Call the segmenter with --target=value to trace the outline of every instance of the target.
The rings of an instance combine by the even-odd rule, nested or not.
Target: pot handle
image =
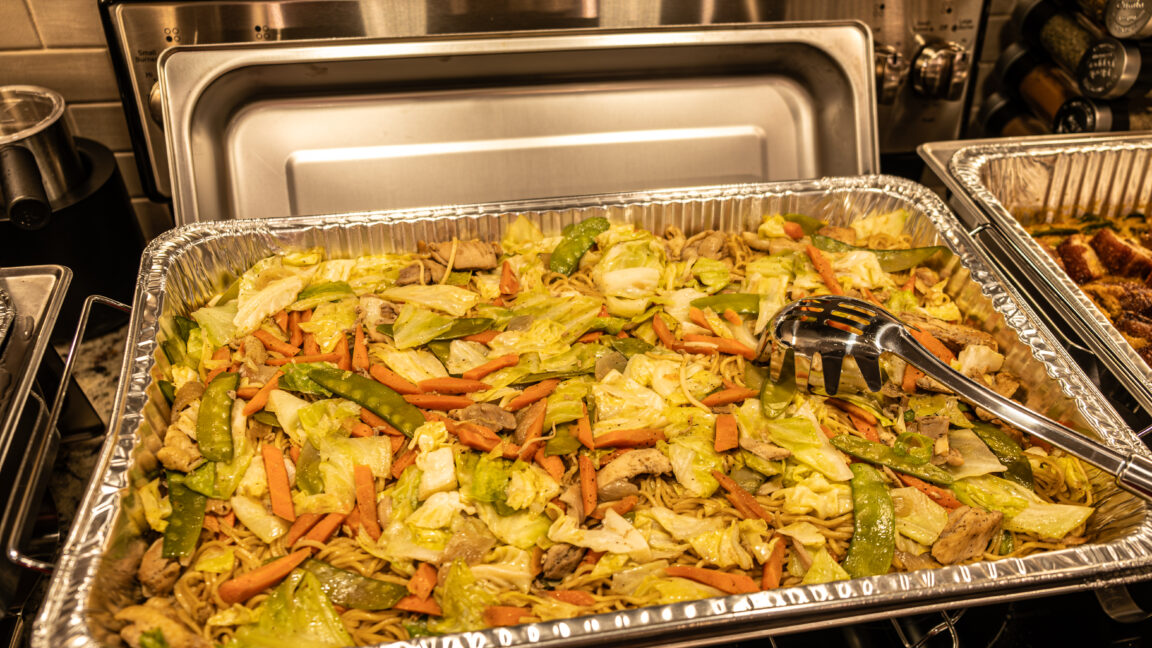
[[[21,146],[10,145],[0,147],[0,197],[4,198],[0,206],[0,217],[5,217],[17,227],[27,230],[41,229],[47,224],[53,210],[46,193],[36,159],[30,150]]]
[[[93,304],[98,303],[126,312],[131,312],[131,306],[101,295],[91,295],[85,300],[64,367],[57,392],[42,429],[39,422],[44,419],[45,403],[39,395],[31,394],[40,404],[25,460],[21,465],[14,483],[28,485],[19,496],[11,498],[6,505],[3,519],[11,523],[6,550],[8,559],[19,566],[50,574],[55,565],[26,555],[23,546],[30,532],[30,518],[43,490],[43,478],[47,464],[54,458],[55,450],[59,443],[59,433],[56,426],[60,416],[80,344],[83,340]]]

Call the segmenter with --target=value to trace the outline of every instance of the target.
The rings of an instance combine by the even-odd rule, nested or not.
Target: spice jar
[[[1068,100],[1078,95],[1070,78],[1055,66],[1037,57],[1031,50],[1020,44],[1016,43],[1008,46],[998,59],[994,71],[995,76],[1000,79],[1002,88],[1005,93],[1021,100],[1046,124],[1052,123],[1059,108]]]
[[[1017,5],[1013,13],[1013,21],[1019,34],[1033,46],[1043,50],[1051,57],[1053,61],[1069,74],[1075,74],[1081,59],[1091,45],[1103,35],[1100,31],[1085,20],[1079,19],[1075,14],[1063,10],[1051,0],[1026,0]]]
[[[1108,0],[1075,0],[1075,4],[1084,15],[1095,23],[1101,25],[1105,24],[1106,11],[1109,3]]]
[[[1070,100],[1058,111],[1054,128],[1057,133],[1079,133],[1108,132],[1152,129],[1152,102],[1144,100],[1130,101],[1115,101],[1097,100],[1081,97]]]
[[[1115,99],[1126,96],[1142,96],[1152,90],[1152,41],[1136,42],[1124,42],[1108,36],[1093,44],[1082,58],[1077,71],[1078,83],[1084,94],[1092,98]]]
[[[990,95],[985,99],[977,118],[983,129],[985,135],[993,137],[1015,137],[1046,134],[1050,132],[1046,125],[1032,114],[1025,105],[997,92]]]
[[[1117,38],[1138,40],[1152,38],[1152,0],[1109,0],[1105,13],[1105,23],[1108,33]]]

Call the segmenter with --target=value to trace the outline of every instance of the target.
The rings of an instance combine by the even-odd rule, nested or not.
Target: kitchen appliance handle
[[[68,384],[71,378],[80,344],[83,340],[93,304],[99,303],[126,312],[131,312],[130,306],[116,300],[99,295],[90,295],[84,303],[63,370],[57,391],[43,428],[43,433],[36,433],[40,428],[40,422],[44,417],[45,403],[39,395],[31,394],[39,403],[40,410],[33,428],[32,442],[34,447],[29,447],[25,460],[21,465],[15,483],[30,485],[22,490],[22,496],[10,498],[3,519],[11,522],[7,545],[7,556],[10,561],[22,567],[50,574],[55,565],[24,554],[22,546],[30,530],[29,523],[34,506],[39,500],[41,482],[51,449],[58,442],[56,425],[62,411]]]

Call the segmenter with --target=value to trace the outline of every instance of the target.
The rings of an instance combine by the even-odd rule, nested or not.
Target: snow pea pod
[[[880,471],[867,464],[855,463],[850,466],[853,476],[851,482],[854,528],[847,556],[841,565],[852,577],[860,577],[885,574],[889,571],[893,558],[895,546],[895,516],[894,505]]]
[[[202,397],[197,420],[197,441],[201,454],[210,461],[230,461],[233,457],[233,444],[231,426],[231,412],[233,405],[235,391],[239,382],[239,374],[234,372],[223,372],[215,377],[207,387]]]
[[[310,372],[310,379],[337,395],[361,405],[386,420],[407,436],[412,437],[414,431],[425,422],[424,418],[419,409],[405,401],[400,394],[388,387],[377,382],[354,373],[328,367],[318,367]]]
[[[814,247],[824,251],[835,252],[866,251],[874,254],[882,270],[886,272],[897,272],[909,269],[923,262],[938,252],[947,249],[942,246],[930,246],[906,249],[888,250],[879,250],[854,246],[823,235],[814,235],[812,238]]]
[[[774,418],[781,415],[794,398],[796,391],[795,362],[794,352],[789,349],[785,353],[778,380],[774,381],[768,379],[763,381],[760,391],[761,411],[769,418]]]
[[[553,251],[549,261],[549,268],[554,272],[569,275],[575,270],[581,259],[594,243],[596,236],[605,231],[610,227],[607,219],[600,217],[593,217],[574,224],[565,228],[562,239]]]
[[[760,296],[756,294],[744,293],[722,293],[692,300],[689,305],[702,309],[709,308],[718,313],[723,313],[726,309],[731,309],[740,315],[758,315]]]
[[[319,452],[310,441],[305,441],[300,454],[299,459],[296,463],[296,481],[301,491],[310,494],[317,494],[323,491],[324,485],[320,469],[321,458]]]
[[[785,221],[799,224],[804,234],[811,236],[819,230],[828,224],[824,221],[804,214],[794,213],[786,213],[781,216]]]
[[[333,604],[348,608],[367,610],[383,610],[391,608],[408,593],[406,586],[360,575],[315,559],[309,558],[302,563],[299,568],[312,574],[317,578],[321,588],[329,598]]]
[[[903,472],[933,483],[943,485],[950,485],[955,480],[950,473],[930,463],[917,463],[906,455],[884,444],[870,441],[848,434],[842,434],[832,438],[830,443],[845,453],[862,460],[886,466],[896,471]]]
[[[484,332],[494,328],[495,320],[488,318],[459,318],[454,321],[449,329],[433,338],[433,341],[447,341]],[[381,324],[377,326],[377,331],[383,334],[391,336],[394,334],[394,328],[392,324]]]
[[[1007,434],[997,426],[981,422],[974,422],[972,430],[984,442],[997,458],[1008,469],[1001,475],[1005,478],[1020,484],[1030,489],[1033,489],[1033,475],[1030,462],[1025,456],[1021,447]]]
[[[172,509],[163,538],[161,555],[165,558],[177,558],[191,555],[195,549],[203,523],[208,497],[187,487],[184,482],[185,475],[170,471],[167,475],[169,498]]]

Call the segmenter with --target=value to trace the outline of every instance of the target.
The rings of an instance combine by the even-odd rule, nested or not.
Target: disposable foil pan
[[[996,262],[1007,266],[1026,293],[1034,296],[1036,309],[1050,311],[1055,327],[1068,326],[1145,411],[1152,415],[1152,371],[1104,314],[1024,228],[1031,224],[1092,213],[1108,219],[1136,212],[1147,214],[1152,207],[1152,135],[1093,138],[1046,138],[1033,141],[1007,141],[961,148],[948,161],[948,170],[959,190],[986,216],[993,228]]]
[[[352,215],[197,223],[158,237],[145,252],[128,341],[127,370],[118,388],[114,420],[89,489],[34,629],[33,647],[101,645],[116,640],[108,620],[119,606],[140,601],[133,574],[145,547],[132,516],[132,489],[153,459],[139,441],[165,422],[158,414],[162,398],[153,384],[158,334],[173,316],[199,306],[258,259],[281,250],[323,246],[334,256],[413,249],[418,240],[446,240],[453,236],[497,240],[516,214],[525,214],[548,232],[592,215],[660,231],[673,224],[690,233],[704,229],[753,230],[766,212],[813,213],[840,225],[873,211],[909,210],[908,230],[917,245],[942,243],[956,254],[941,259],[937,268],[962,311],[995,337],[1006,354],[1006,366],[1028,386],[1025,404],[1093,435],[1120,451],[1147,453],[1048,334],[989,271],[989,265],[938,197],[923,187],[898,178],[871,176],[790,183],[731,186]],[[1143,501],[1115,488],[1108,476],[1093,472],[1103,499],[1089,523],[1097,543],[1028,557],[708,599],[457,635],[413,639],[400,645],[421,647],[472,646],[699,645],[833,624],[1132,582],[1152,561],[1152,530]]]

